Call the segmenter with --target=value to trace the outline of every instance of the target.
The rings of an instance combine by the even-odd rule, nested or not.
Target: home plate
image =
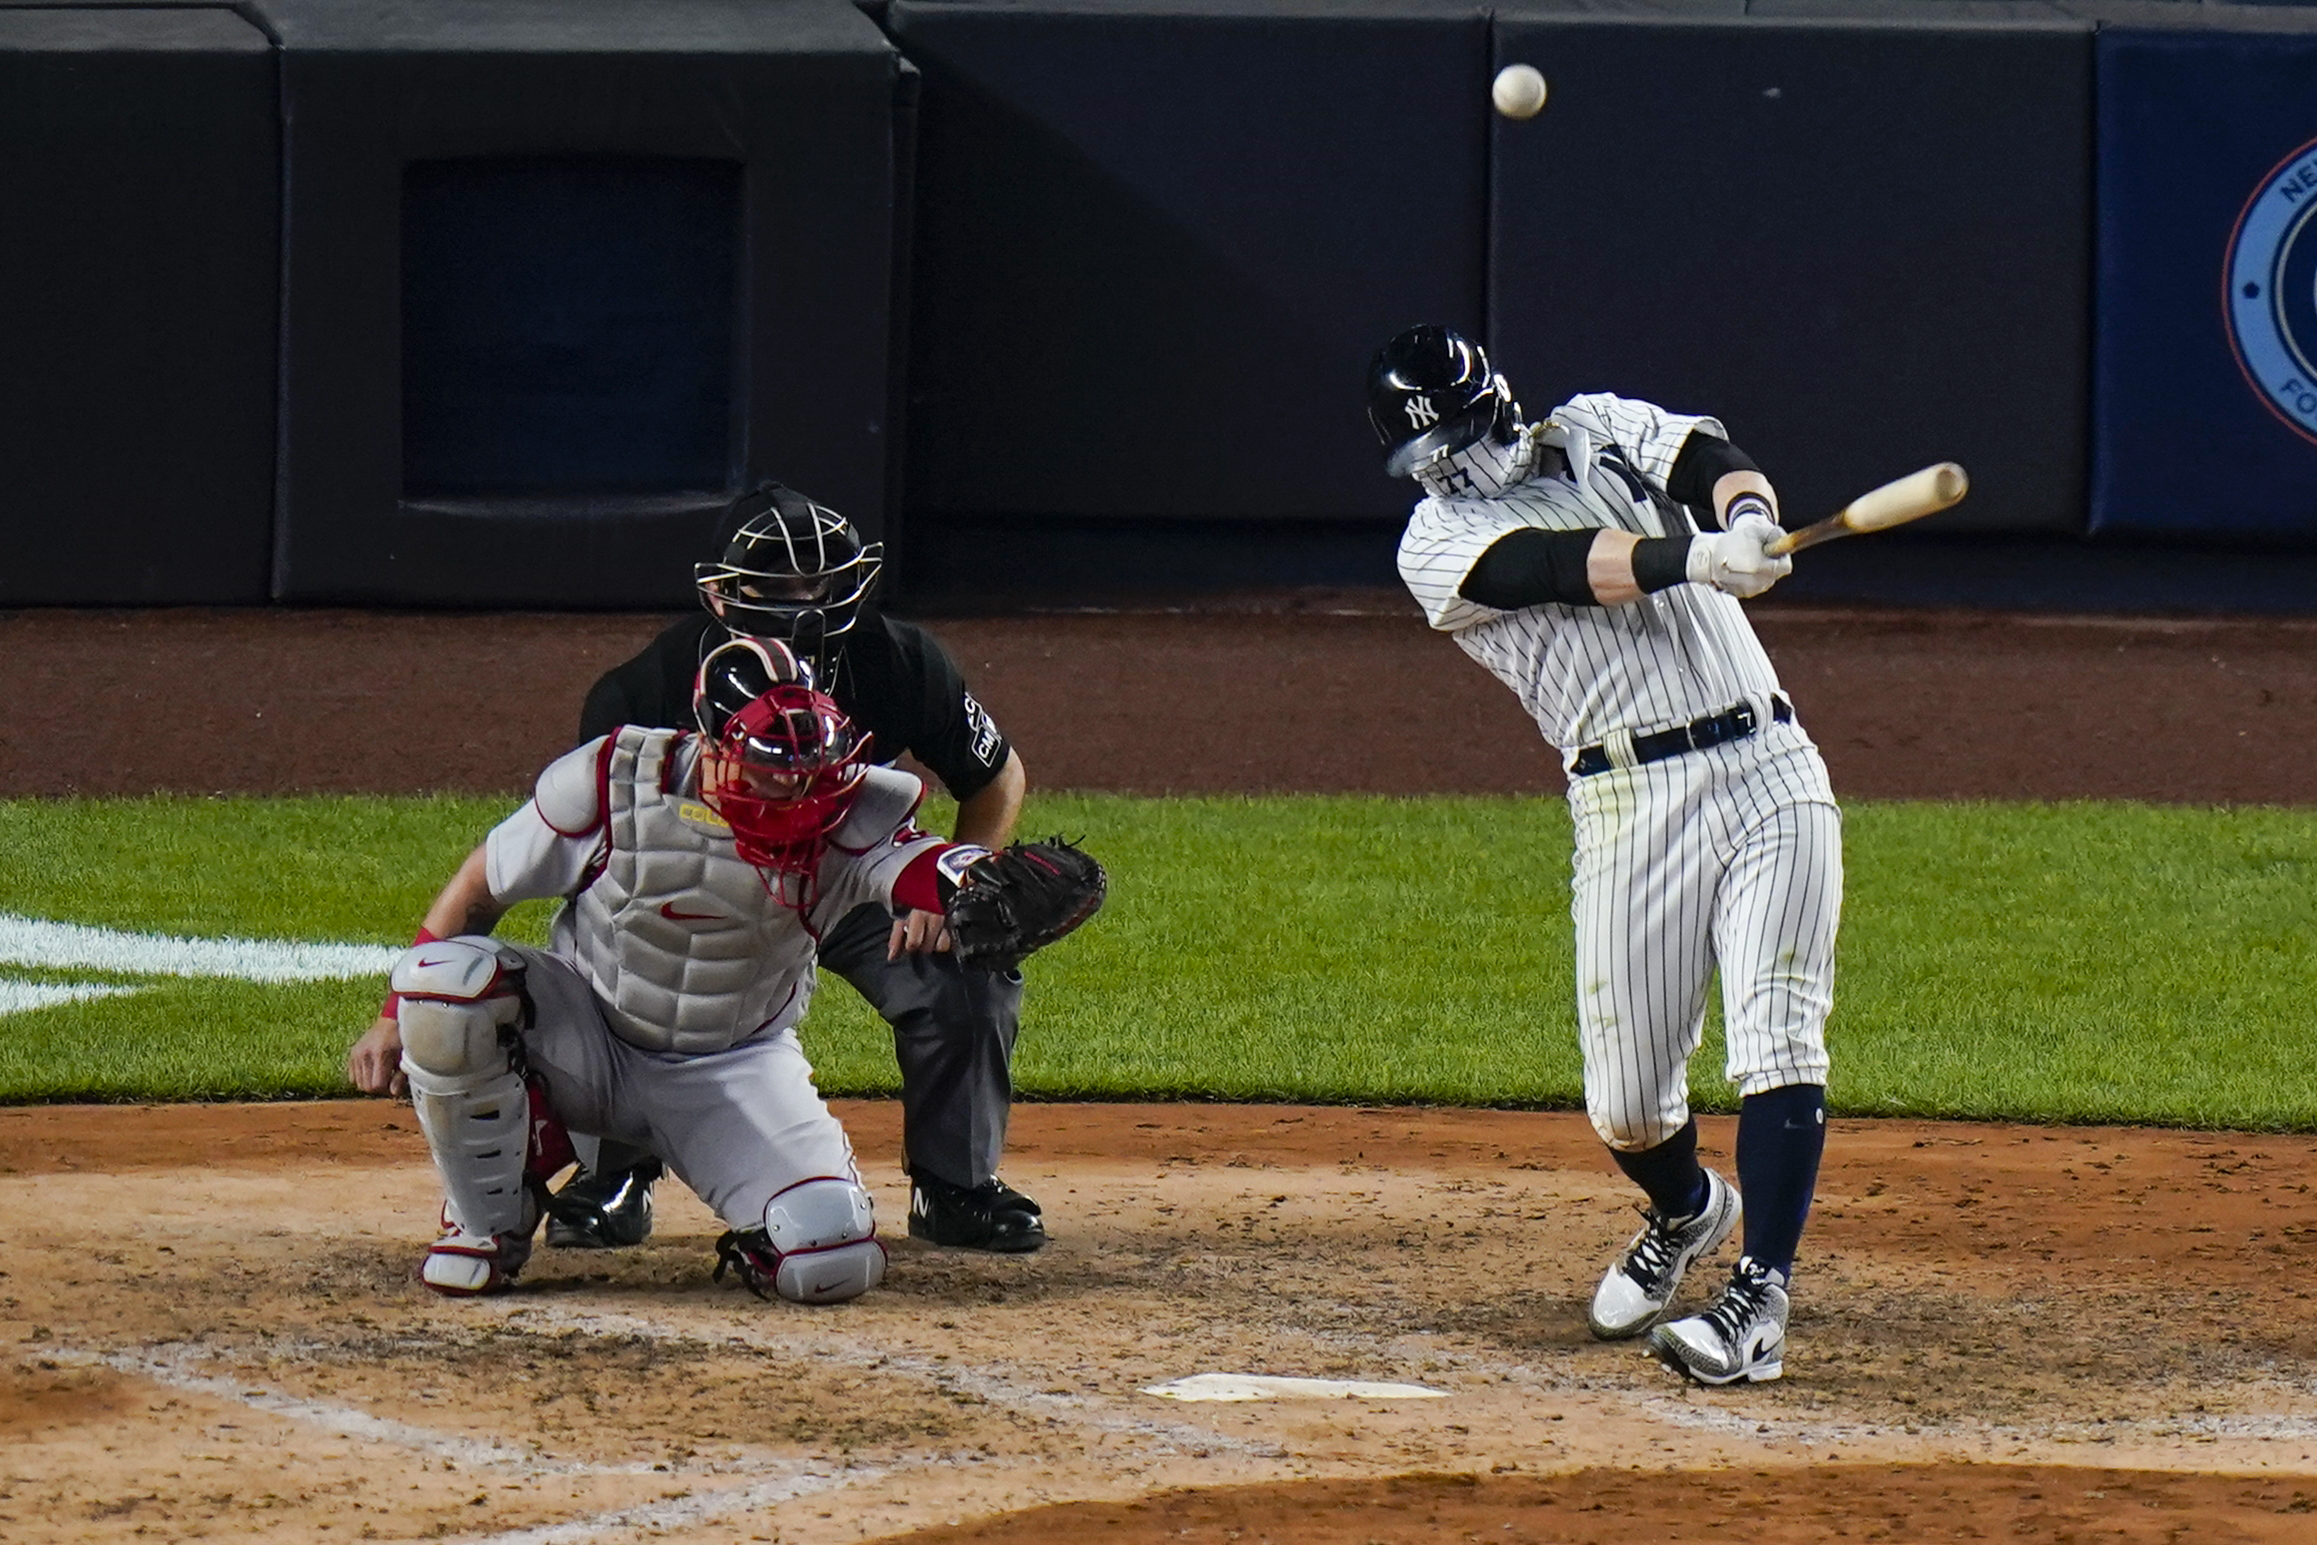
[[[1448,1392],[1413,1384],[1235,1374],[1204,1373],[1145,1388],[1141,1393],[1184,1401],[1244,1401],[1342,1398],[1365,1399],[1413,1399],[1446,1398]]]

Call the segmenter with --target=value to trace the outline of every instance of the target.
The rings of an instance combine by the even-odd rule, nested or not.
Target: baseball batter
[[[1588,1115],[1618,1165],[1647,1195],[1644,1226],[1600,1280],[1589,1324],[1605,1340],[1649,1334],[1654,1353],[1701,1383],[1775,1379],[1781,1375],[1791,1276],[1823,1149],[1827,1021],[1841,889],[1840,820],[1824,767],[1740,607],[1792,568],[1765,548],[1779,533],[1773,487],[1716,422],[1605,394],[1577,396],[1531,427],[1479,347],[1450,329],[1427,325],[1393,337],[1369,367],[1369,412],[1394,476],[1412,476],[1424,490],[1398,546],[1399,572],[1433,624],[1512,689],[1565,760],[1575,838],[1572,890],[1579,1020]],[[1736,1188],[1698,1162],[1686,1067],[1701,1043],[1708,980],[1720,968],[1730,1079],[1741,1093]],[[1718,1296],[1700,1314],[1660,1323],[1686,1271],[1740,1228],[1743,1252]]]
[[[565,1131],[635,1144],[657,1155],[725,1221],[717,1276],[730,1266],[758,1295],[811,1303],[852,1299],[877,1284],[885,1268],[871,1203],[842,1128],[818,1096],[795,1032],[814,991],[817,937],[860,905],[944,910],[987,853],[917,832],[910,822],[923,790],[912,775],[868,764],[864,738],[782,647],[746,639],[721,646],[698,669],[694,702],[700,734],[628,726],[568,753],[542,772],[531,800],[488,834],[437,898],[415,945],[394,967],[389,1007],[349,1054],[349,1077],[370,1093],[410,1092],[444,1186],[443,1232],[423,1260],[421,1280],[442,1294],[475,1295],[510,1287],[525,1263],[543,1207],[543,1181],[571,1158]],[[515,902],[562,896],[547,950],[501,944],[488,933]]]

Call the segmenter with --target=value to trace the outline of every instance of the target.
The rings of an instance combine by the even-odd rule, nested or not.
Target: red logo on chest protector
[[[664,903],[659,910],[663,917],[672,921],[696,921],[721,920],[721,914],[705,913],[690,913],[677,910],[673,902]]]

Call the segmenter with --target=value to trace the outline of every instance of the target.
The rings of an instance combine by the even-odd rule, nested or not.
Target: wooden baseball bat
[[[1968,491],[1968,475],[1958,463],[1944,462],[1920,470],[1865,493],[1832,516],[1786,534],[1768,544],[1765,551],[1772,556],[1787,554],[1847,535],[1879,531],[1901,525],[1948,508],[1959,502]]]

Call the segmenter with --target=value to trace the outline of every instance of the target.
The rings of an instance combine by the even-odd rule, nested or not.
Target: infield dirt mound
[[[899,1239],[884,1289],[833,1311],[762,1303],[710,1278],[716,1222],[671,1183],[655,1240],[612,1256],[541,1251],[517,1295],[472,1303],[436,1299],[412,1280],[438,1195],[408,1110],[355,1101],[250,1107],[22,1108],[0,1112],[0,1190],[15,1357],[0,1395],[0,1536],[15,1541],[458,1539],[532,1545],[639,1539],[840,1541],[932,1530],[937,1538],[1215,1540],[1727,1538],[1781,1543],[1851,1537],[2149,1541],[2308,1539],[2317,1484],[2317,1309],[2293,1273],[2317,1224],[2312,1139],[1889,1122],[1836,1124],[1782,1384],[1697,1392],[1583,1326],[1591,1281],[1636,1220],[1581,1117],[1535,1113],[1212,1106],[1024,1106],[1008,1174],[1047,1205],[1057,1243],[1025,1259],[933,1251]],[[1198,1371],[1414,1381],[1447,1392],[1440,1400],[1179,1404],[1142,1391]],[[903,1216],[891,1103],[840,1102],[889,1221]],[[1706,1147],[1726,1162],[1728,1122],[1706,1121]]]

